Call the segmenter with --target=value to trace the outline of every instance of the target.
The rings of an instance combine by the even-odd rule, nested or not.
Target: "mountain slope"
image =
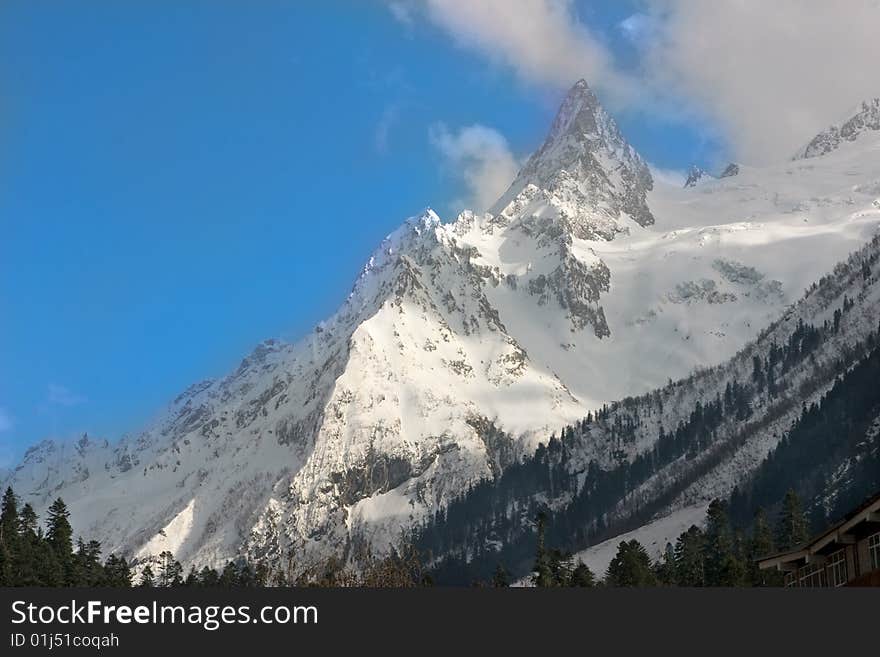
[[[534,548],[534,516],[543,509],[548,514],[547,537],[556,545],[575,551],[637,528],[640,536],[656,536],[697,513],[713,498],[733,496],[731,513],[737,521],[748,522],[755,507],[776,505],[789,487],[798,488],[808,500],[822,495],[821,519],[872,491],[877,482],[876,464],[880,448],[876,429],[880,405],[875,386],[868,384],[880,364],[880,236],[875,238],[811,287],[803,298],[732,359],[640,397],[630,397],[592,413],[491,482],[484,482],[450,505],[422,530],[422,546],[436,555],[448,555],[438,566],[439,581],[465,582],[490,575],[499,562],[522,573],[529,567]],[[593,558],[597,551],[586,550],[583,556]]]
[[[733,356],[790,305],[812,281],[872,236],[880,218],[880,133],[866,134],[819,158],[760,169],[740,167],[739,174],[681,190],[652,180],[649,170],[584,83],[577,83],[565,100],[547,139],[489,214],[464,213],[446,225],[431,211],[406,222],[376,250],[340,311],[295,345],[267,340],[227,377],[195,385],[178,397],[148,429],[114,443],[86,439],[76,444],[46,442],[32,449],[6,480],[40,511],[60,494],[69,503],[77,531],[102,541],[106,550],[142,557],[168,549],[184,562],[214,564],[244,551],[257,558],[281,559],[292,547],[309,557],[347,550],[364,540],[383,548],[404,527],[424,519],[478,482],[496,476],[536,447],[554,427],[574,422],[604,402],[646,392]]]

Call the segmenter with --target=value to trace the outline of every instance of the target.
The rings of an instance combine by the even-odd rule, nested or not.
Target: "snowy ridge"
[[[863,102],[860,107],[845,120],[830,127],[817,135],[802,149],[792,159],[806,159],[820,156],[831,152],[844,143],[854,141],[862,134],[872,131],[880,131],[880,98],[876,98]]]
[[[465,213],[445,224],[430,210],[404,223],[372,255],[339,311],[296,344],[264,341],[227,377],[194,385],[175,400],[147,429],[116,442],[41,443],[4,479],[41,513],[60,494],[69,505],[77,533],[102,540],[106,551],[141,557],[170,548],[183,563],[215,564],[241,553],[274,561],[294,549],[310,558],[354,549],[361,541],[383,548],[408,527],[537,446],[554,428],[575,422],[604,402],[641,394],[732,357],[781,314],[817,278],[873,236],[880,219],[880,133],[869,134],[816,160],[761,168],[740,167],[737,175],[682,189],[654,182],[643,160],[625,140],[585,82],[579,82],[566,99],[547,138],[490,214]],[[485,438],[490,423],[511,438],[499,443]],[[601,455],[603,443],[597,435],[594,452]]]

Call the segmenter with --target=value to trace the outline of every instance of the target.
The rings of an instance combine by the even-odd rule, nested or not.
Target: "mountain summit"
[[[520,211],[525,204],[540,204],[551,210],[577,238],[612,240],[616,234],[628,231],[628,219],[643,227],[655,223],[645,197],[654,185],[648,166],[621,134],[615,121],[607,113],[592,90],[584,80],[580,80],[570,90],[559,109],[548,136],[541,147],[531,156],[510,187],[489,212],[501,214]]]

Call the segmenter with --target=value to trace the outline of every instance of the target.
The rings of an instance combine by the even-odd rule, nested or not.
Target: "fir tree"
[[[69,520],[69,512],[65,504],[61,498],[57,498],[50,507],[48,511],[48,523],[46,537],[50,545],[56,552],[59,556],[72,554],[72,530]]]
[[[105,565],[105,581],[107,586],[125,588],[131,587],[132,574],[128,563],[124,557],[119,558],[112,554],[107,559]]]
[[[7,545],[4,541],[0,541],[0,587],[6,587],[14,585],[12,572],[13,572],[12,560],[13,558],[12,551],[8,549]]]
[[[174,587],[182,585],[182,566],[174,557],[170,551],[163,551],[159,556],[159,569],[158,573],[157,586],[164,587]]]
[[[678,586],[689,587],[698,587],[705,586],[705,580],[703,551],[705,540],[703,533],[697,526],[693,525],[677,538],[674,550],[674,561],[675,581]]]
[[[17,535],[18,525],[18,499],[11,487],[8,487],[4,494],[0,503],[0,540],[10,545],[14,542]]]
[[[636,587],[653,586],[657,583],[652,567],[651,560],[644,547],[637,541],[633,539],[628,542],[624,541],[619,544],[617,553],[609,565],[606,573],[605,582],[607,586],[622,587]]]
[[[779,548],[783,550],[791,549],[807,541],[809,537],[806,520],[799,497],[793,489],[789,489],[784,498],[778,526],[776,542]]]
[[[503,565],[499,563],[492,579],[492,586],[496,588],[502,588],[510,586],[509,576]]]
[[[48,511],[46,539],[57,563],[57,569],[53,574],[53,579],[57,581],[60,579],[60,584],[72,585],[76,579],[72,545],[72,530],[69,520],[69,511],[61,498],[57,498],[50,507]]]
[[[230,560],[224,567],[222,572],[219,577],[217,585],[228,588],[234,587],[237,585],[238,575],[236,565]]]
[[[148,564],[144,566],[141,572],[141,578],[140,576],[139,586],[144,588],[151,587],[155,586],[154,579],[154,574],[151,566]]]
[[[655,576],[659,584],[667,586],[674,586],[676,583],[675,560],[675,552],[672,544],[667,542],[664,552],[660,559],[655,563],[654,570]]]
[[[593,573],[586,564],[579,561],[575,566],[571,574],[568,586],[580,588],[593,588],[596,584],[595,577]]]
[[[27,536],[35,540],[39,540],[38,531],[39,533],[38,517],[30,503],[26,503],[23,507],[19,515],[19,522],[18,527],[19,535],[23,536]]]
[[[537,528],[537,543],[535,560],[533,568],[533,584],[537,587],[549,587],[553,586],[553,577],[551,567],[549,554],[545,544],[546,518],[546,514],[541,511],[536,518]]]
[[[734,536],[728,518],[726,504],[716,499],[711,502],[708,508],[704,548],[704,564],[705,583],[709,586],[724,586],[729,587],[738,585],[742,582],[743,566],[737,557],[734,540]]]
[[[206,566],[199,571],[199,583],[201,586],[212,587],[219,585],[219,576],[216,570],[215,570]]]
[[[194,565],[192,565],[184,581],[184,586],[191,587],[200,585],[198,573]]]
[[[85,542],[80,538],[77,543],[77,548],[76,557],[74,561],[75,575],[73,581],[73,585],[82,586],[99,586],[103,584],[104,573],[100,560],[100,555],[101,551],[100,544],[96,541]]]
[[[771,528],[765,512],[762,508],[758,508],[753,519],[751,539],[748,546],[749,564],[749,579],[752,586],[775,586],[779,584],[779,574],[775,571],[760,570],[757,563],[760,558],[765,557],[775,552],[776,548]]]

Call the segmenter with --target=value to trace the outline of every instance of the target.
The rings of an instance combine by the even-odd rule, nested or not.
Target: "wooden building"
[[[790,550],[767,556],[759,560],[758,564],[761,569],[777,569],[783,571],[785,586],[793,587],[880,586],[880,492],[849,514],[842,520],[807,542]]]

